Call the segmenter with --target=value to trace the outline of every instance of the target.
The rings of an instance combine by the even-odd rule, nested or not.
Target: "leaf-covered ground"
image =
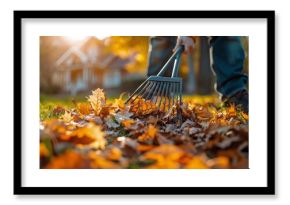
[[[181,106],[175,105],[168,109],[158,108],[152,103],[143,99],[138,99],[126,106],[122,97],[107,102],[104,91],[97,89],[87,98],[87,102],[74,102],[68,107],[55,103],[48,106],[41,104],[40,141],[40,168],[56,169],[69,168],[103,168],[107,169],[118,168],[135,168],[171,169],[186,168],[192,169],[203,168],[248,168],[248,116],[233,105],[227,107],[221,106],[216,97],[205,98],[197,97],[187,97]]]

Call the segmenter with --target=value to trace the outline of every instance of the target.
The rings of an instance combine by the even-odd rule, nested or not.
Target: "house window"
[[[121,82],[121,76],[120,71],[107,71],[104,76],[104,80],[103,85],[105,88],[111,88],[120,86]]]

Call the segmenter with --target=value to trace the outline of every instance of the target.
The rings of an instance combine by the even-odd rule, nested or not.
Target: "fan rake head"
[[[182,79],[179,77],[177,77],[180,65],[180,61],[181,55],[184,49],[184,46],[179,46],[165,64],[156,76],[151,76],[144,81],[134,92],[128,99],[125,103],[128,104],[136,104],[135,101],[143,101],[147,102],[150,101],[149,105],[153,103],[155,107],[162,111],[167,111],[173,106],[182,103]],[[174,62],[172,73],[171,77],[166,77],[162,76],[165,72],[170,66],[169,66],[171,62]]]
[[[175,78],[170,77],[152,76],[150,76],[147,80],[142,83],[128,99],[127,98],[126,104],[134,104],[135,101],[138,100],[142,99],[146,101],[149,100],[156,105],[157,108],[162,111],[167,111],[173,106],[177,104],[181,104],[182,100],[182,79],[178,77],[173,77]]]

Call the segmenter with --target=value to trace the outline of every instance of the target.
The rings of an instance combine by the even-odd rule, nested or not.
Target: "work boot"
[[[248,96],[248,92],[247,90],[244,90],[240,91],[228,98],[226,97],[222,97],[222,100],[225,106],[231,106],[229,105],[233,104],[239,108],[244,112],[248,114],[248,103],[249,105]]]

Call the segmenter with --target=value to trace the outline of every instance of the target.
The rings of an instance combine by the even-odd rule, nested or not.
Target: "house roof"
[[[136,54],[136,53],[132,54],[130,57],[123,59],[113,54],[103,55],[96,54],[93,56],[88,53],[91,47],[92,48],[96,48],[96,49],[101,46],[102,41],[99,40],[94,37],[90,37],[85,40],[82,44],[77,45],[70,48],[62,55],[60,57],[56,62],[56,67],[61,69],[61,65],[73,55],[75,55],[79,58],[80,62],[80,64],[87,64],[91,62],[95,62],[97,67],[103,69],[119,69],[125,67],[125,65],[133,61]]]
[[[77,55],[82,62],[82,63],[86,63],[88,61],[88,57],[84,54],[85,53],[81,51],[79,47],[75,46],[70,48],[64,53],[64,54],[60,56],[60,57],[56,62],[56,66],[59,66],[73,54]]]

